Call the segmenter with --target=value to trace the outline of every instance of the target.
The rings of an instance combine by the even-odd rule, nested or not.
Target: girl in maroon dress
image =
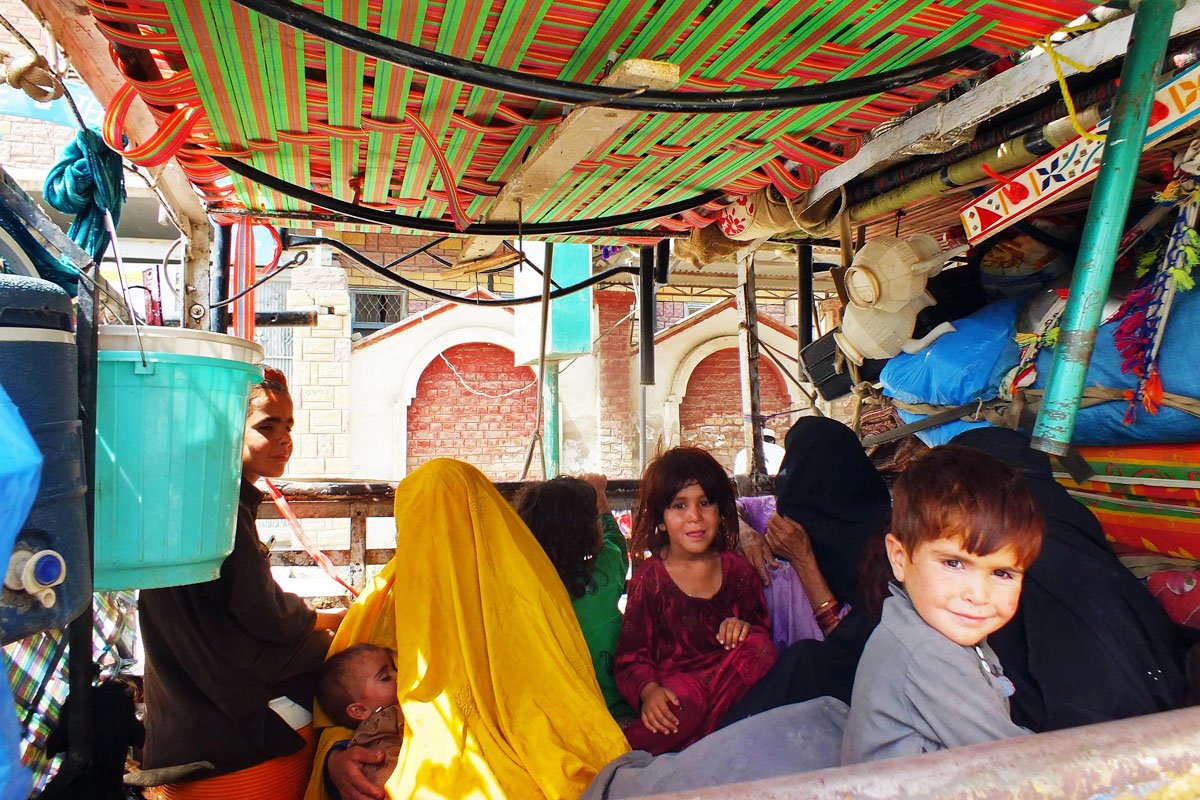
[[[626,612],[617,647],[615,675],[619,691],[640,714],[640,720],[624,730],[632,748],[656,754],[680,750],[715,730],[724,713],[769,670],[776,658],[761,583],[750,564],[733,551],[737,535],[735,500],[730,480],[721,466],[706,450],[679,446],[649,463],[643,476],[634,525],[634,547],[651,555],[635,572],[629,585]]]

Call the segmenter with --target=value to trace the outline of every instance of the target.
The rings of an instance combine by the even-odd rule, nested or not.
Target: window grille
[[[403,290],[352,289],[352,333],[361,333],[365,335],[389,326],[405,318],[408,314],[408,292]]]

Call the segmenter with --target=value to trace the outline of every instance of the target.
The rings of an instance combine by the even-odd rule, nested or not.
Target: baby
[[[386,758],[377,765],[363,765],[364,775],[378,786],[383,786],[396,767],[403,736],[403,724],[398,703],[394,655],[391,650],[367,643],[350,646],[325,661],[318,683],[317,699],[328,716],[337,724],[355,731],[349,744],[383,752]]]

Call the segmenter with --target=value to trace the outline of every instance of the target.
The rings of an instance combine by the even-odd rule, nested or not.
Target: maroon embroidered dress
[[[760,580],[750,564],[733,552],[721,553],[722,581],[719,591],[708,600],[689,596],[676,585],[660,558],[650,558],[637,569],[630,582],[625,616],[617,646],[615,673],[618,690],[633,707],[640,709],[640,689],[653,681],[676,692],[682,706],[670,708],[679,721],[678,734],[651,733],[640,721],[624,729],[631,747],[657,754],[679,750],[714,731],[727,710],[766,674],[776,659],[775,649],[769,633],[769,620]],[[731,616],[752,624],[752,631],[740,646],[726,651],[716,638],[722,621]]]

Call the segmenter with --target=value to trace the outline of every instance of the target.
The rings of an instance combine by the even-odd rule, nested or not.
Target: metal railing
[[[983,744],[911,757],[831,769],[754,782],[653,796],[659,800],[929,800],[1030,800],[1037,797],[1064,800],[1166,800],[1200,797],[1200,708],[1192,708]]]
[[[366,584],[366,567],[384,565],[395,555],[395,548],[367,548],[367,519],[371,517],[392,517],[396,483],[390,482],[357,481],[317,482],[286,481],[276,483],[298,519],[350,519],[349,539],[345,546],[322,549],[335,567],[349,567],[348,582],[358,590]],[[638,480],[611,480],[606,493],[611,508],[615,511],[630,510],[636,501]],[[313,557],[301,549],[280,549],[271,551],[271,566],[313,567],[317,565]],[[511,499],[522,486],[523,482],[496,482],[496,486],[504,497]],[[259,511],[259,519],[283,519],[281,515],[271,502],[265,500]]]

